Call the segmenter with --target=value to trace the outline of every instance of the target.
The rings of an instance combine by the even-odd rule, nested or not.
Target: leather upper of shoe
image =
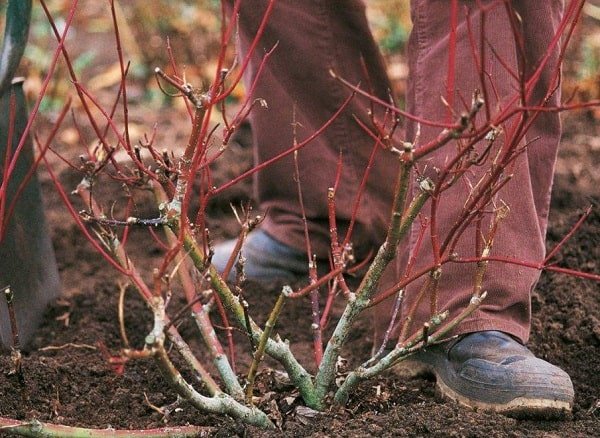
[[[502,332],[496,331],[482,331],[468,334],[449,346],[448,351],[448,357],[451,362],[459,364],[471,360],[479,359],[503,365],[535,357],[529,349],[510,336]]]
[[[538,358],[526,347],[507,334],[497,331],[483,331],[465,335],[457,340],[425,351],[421,355],[417,354],[421,361],[430,365],[438,378],[454,391],[474,400],[480,400],[490,403],[507,403],[516,398],[559,400],[571,403],[575,394],[569,375],[558,367]]]

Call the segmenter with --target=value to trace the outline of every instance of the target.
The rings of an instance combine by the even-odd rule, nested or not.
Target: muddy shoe
[[[248,234],[241,253],[245,259],[244,270],[246,278],[255,281],[263,283],[278,282],[291,282],[307,276],[308,266],[306,254],[275,239],[265,232],[259,229]],[[212,263],[219,272],[223,271],[236,244],[236,238],[215,245]],[[226,280],[235,281],[235,265]]]
[[[521,418],[559,418],[571,411],[574,395],[573,386],[569,376],[559,368],[534,356],[532,352],[508,335],[497,331],[484,331],[469,334],[450,342],[429,348],[417,353],[406,362],[404,369],[410,368],[432,373],[436,376],[437,387],[444,397],[476,410],[495,411],[509,416]]]

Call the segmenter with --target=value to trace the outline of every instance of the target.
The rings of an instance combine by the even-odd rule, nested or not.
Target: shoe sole
[[[494,412],[517,419],[563,419],[571,414],[572,406],[569,402],[539,398],[531,398],[517,397],[506,403],[489,403],[471,399],[457,392],[448,386],[441,375],[435,372],[433,367],[427,364],[420,362],[407,360],[398,364],[394,369],[396,375],[406,378],[416,378],[430,376],[436,377],[436,390],[444,400],[450,400],[462,406],[477,411]]]

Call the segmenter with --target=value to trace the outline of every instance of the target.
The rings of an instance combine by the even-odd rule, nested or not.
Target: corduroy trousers
[[[269,107],[257,109],[250,115],[256,163],[263,162],[309,137],[330,119],[352,92],[332,76],[329,70],[388,102],[391,89],[384,62],[369,28],[362,0],[278,0],[244,78],[248,85],[254,82],[265,53],[276,47],[264,65],[252,98],[263,98]],[[518,83],[509,70],[518,71],[518,53],[505,4],[489,0],[460,0],[455,22],[456,37],[451,38],[451,2],[446,0],[411,0],[411,14],[413,27],[407,46],[409,69],[405,110],[425,120],[449,121],[449,103],[459,114],[480,84],[477,62],[483,63],[490,89],[488,106],[493,110],[502,106],[507,96],[514,96]],[[358,120],[369,126],[371,105],[367,98],[356,95],[332,124],[298,153],[298,166],[312,246],[318,256],[326,259],[330,244],[327,214],[327,189],[333,186],[341,159],[341,174],[336,195],[337,217],[341,235],[348,227],[359,189],[375,141],[359,126]],[[492,254],[528,261],[541,261],[545,253],[545,237],[553,172],[561,128],[557,113],[541,113],[528,131],[523,142],[532,142],[510,170],[513,177],[496,198],[511,210],[497,232]],[[501,330],[527,342],[530,328],[530,293],[539,277],[538,270],[501,263],[490,263],[483,283],[488,296],[479,309],[461,324],[456,334],[484,330]],[[298,249],[307,248],[291,155],[255,175],[256,196],[262,211],[269,211],[262,228],[275,238]],[[392,194],[399,167],[398,159],[388,151],[378,150],[362,195],[352,239],[357,254],[364,255],[383,242],[390,214]],[[562,0],[525,0],[513,2],[521,22],[522,49],[530,69],[548,55],[548,63],[530,99],[538,102],[554,85],[559,47],[549,49],[563,14]],[[439,294],[439,308],[455,316],[468,305],[472,292],[474,266],[451,263],[444,265]],[[261,21],[267,0],[243,1],[239,16],[240,57],[246,54]],[[457,183],[440,198],[438,214],[440,234],[448,231],[457,218],[469,193],[468,184]],[[397,137],[423,144],[438,136],[443,128],[405,121]],[[402,273],[419,234],[418,223],[398,250],[397,260],[385,275],[391,283]],[[455,150],[451,145],[434,153],[423,166],[432,169],[443,165]],[[459,256],[474,257],[474,232],[468,230],[455,250]],[[423,280],[418,280],[407,288],[401,312],[411,307]],[[375,327],[379,334],[386,329],[389,303],[376,310]],[[426,241],[421,247],[415,271],[431,262],[431,249]],[[429,303],[427,299],[417,310],[414,328],[429,318]],[[454,98],[448,103],[448,78],[454,81]],[[558,90],[545,102],[549,105],[557,104],[560,98]],[[456,41],[453,63],[449,62],[450,41]],[[476,61],[475,54],[485,52],[485,59]],[[473,49],[483,41],[487,50]],[[478,7],[490,8],[483,16]]]

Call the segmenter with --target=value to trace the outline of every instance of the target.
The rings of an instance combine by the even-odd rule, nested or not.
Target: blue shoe
[[[281,282],[293,282],[308,276],[308,265],[306,253],[291,247],[275,239],[261,229],[257,229],[248,234],[242,249],[242,254],[245,259],[244,270],[246,278],[260,283]],[[236,244],[237,239],[232,239],[215,245],[212,262],[216,269],[221,273],[224,269]],[[232,282],[236,279],[235,265],[230,272],[227,280]]]
[[[497,331],[483,331],[465,335],[457,340],[429,347],[410,357],[403,366],[404,370],[411,368],[414,375],[417,370],[433,373],[436,378],[436,385],[443,397],[476,410],[493,411],[517,418],[559,418],[570,412],[573,406],[574,390],[570,377],[562,369],[535,357],[531,351],[507,334]]]

